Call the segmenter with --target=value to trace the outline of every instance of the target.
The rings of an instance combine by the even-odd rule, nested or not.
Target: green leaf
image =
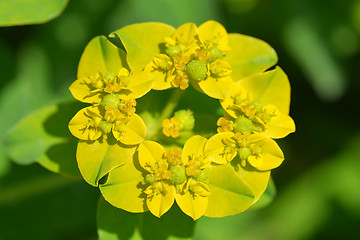
[[[106,140],[102,138],[98,140],[94,141],[88,141],[80,140],[78,144],[76,158],[77,156],[78,166],[83,177],[88,183],[94,186],[98,186],[98,181],[113,169],[122,165],[129,161],[135,152],[137,146],[129,146],[122,144],[115,139],[110,133],[109,136]]]
[[[110,14],[110,25],[116,27],[121,23],[125,25],[131,24],[135,22],[145,22],[154,21],[163,22],[175,26],[179,26],[187,22],[193,22],[198,25],[210,19],[218,20],[221,19],[222,12],[218,10],[221,4],[216,0],[158,0],[154,1],[144,0],[124,0],[114,7],[115,10]]]
[[[10,169],[10,161],[6,155],[5,152],[5,148],[3,144],[1,142],[0,144],[0,177],[4,176]]]
[[[334,58],[325,40],[321,37],[319,29],[317,29],[310,19],[302,18],[296,18],[289,22],[284,30],[285,42],[289,52],[302,70],[307,76],[307,78],[318,95],[325,100],[331,100],[333,101],[339,99],[345,92],[347,83],[346,78],[342,70],[341,64],[338,64]]]
[[[59,16],[66,6],[69,0],[50,0],[52,1],[44,0],[2,0],[0,3],[0,26],[10,26],[23,25],[44,23],[49,21]]]
[[[276,188],[274,183],[271,177],[270,178],[268,184],[268,185],[265,191],[261,196],[249,209],[256,210],[254,209],[259,209],[267,206],[271,203],[276,195]]]
[[[76,141],[71,135],[67,127],[68,123],[72,117],[79,108],[78,102],[67,102],[56,105],[47,106],[30,114],[22,120],[11,129],[6,137],[5,142],[8,154],[17,164],[29,164],[37,161],[43,166],[52,171],[72,176],[79,176],[75,158],[75,150],[74,145]]]
[[[49,60],[45,52],[37,44],[29,44],[24,47],[19,49],[18,62],[12,61],[12,55],[3,49],[11,46],[0,45],[0,55],[9,62],[10,65],[1,65],[2,72],[6,73],[2,79],[9,82],[1,89],[0,96],[0,116],[5,116],[1,119],[0,130],[0,139],[2,140],[4,136],[10,128],[22,118],[28,114],[33,110],[45,105],[51,98],[51,88],[48,82],[49,76],[50,75],[48,70],[49,64]],[[9,75],[12,66],[17,69],[16,76]],[[4,64],[1,60],[0,64]]]
[[[150,240],[155,239],[159,240],[172,239],[192,239],[195,223],[191,218],[187,216],[175,205],[165,214],[160,218],[153,216],[150,212],[142,213],[131,213],[114,207],[101,198],[99,203],[98,212],[98,232],[100,240],[118,240],[139,239]]]
[[[14,164],[6,178],[0,178],[0,210],[1,214],[0,225],[0,239],[35,239],[39,240],[56,239],[96,239],[96,208],[99,196],[98,191],[84,182],[67,178],[51,172],[36,164],[28,166],[22,166]],[[18,226],[22,226],[20,232]]]

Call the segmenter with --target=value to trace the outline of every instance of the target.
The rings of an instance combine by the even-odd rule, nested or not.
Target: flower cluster
[[[196,220],[202,216],[219,217],[235,214],[244,211],[258,200],[267,187],[271,170],[279,166],[284,161],[284,155],[274,139],[282,138],[295,131],[295,124],[289,115],[290,87],[286,74],[278,67],[265,71],[277,63],[277,56],[273,49],[263,41],[240,34],[229,34],[219,22],[208,21],[198,27],[192,23],[186,23],[176,29],[168,25],[160,23],[143,23],[126,26],[113,33],[107,38],[103,36],[95,37],[87,46],[80,60],[77,79],[70,87],[71,94],[78,100],[92,105],[79,111],[69,123],[70,132],[79,139],[77,154],[78,165],[83,177],[89,184],[100,187],[101,193],[108,202],[117,207],[132,212],[143,212],[148,211],[159,218],[168,211],[175,202],[184,213]],[[181,93],[191,86],[198,91],[212,98],[218,99],[224,113],[213,126],[213,133],[208,139],[197,134],[194,128],[197,119],[191,110],[174,110]],[[157,115],[146,112],[136,113],[137,99],[144,97],[150,91],[171,89],[178,88],[161,113]],[[120,46],[109,40],[117,38],[122,42]],[[156,115],[155,124],[149,124],[151,118]]]

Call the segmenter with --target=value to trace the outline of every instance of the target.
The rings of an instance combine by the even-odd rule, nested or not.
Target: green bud
[[[111,132],[113,124],[109,122],[105,121],[102,121],[99,126],[100,129],[105,133],[106,133],[106,134]]]
[[[204,170],[202,170],[201,173],[197,178],[197,180],[203,182],[207,180],[208,176],[208,172]]]
[[[175,165],[177,166],[171,166],[170,169],[169,169],[172,174],[171,175],[170,181],[174,184],[176,185],[184,183],[187,179],[186,172],[185,168],[179,165]]]
[[[242,160],[246,160],[248,156],[252,155],[251,154],[251,150],[247,147],[242,147],[238,149],[238,154],[240,159]]]
[[[186,67],[186,71],[188,75],[189,78],[196,81],[200,81],[205,79],[207,75],[208,69],[207,71],[207,67],[205,63],[199,60],[193,60],[189,62]]]
[[[235,131],[238,132],[242,132],[240,133],[247,132],[252,133],[254,129],[254,126],[251,120],[244,116],[240,116],[236,119],[235,123],[236,123],[235,127]]]
[[[223,52],[218,48],[215,46],[213,46],[209,48],[209,52],[211,53],[211,60],[214,61],[217,59],[221,58],[223,56]]]
[[[117,106],[120,101],[120,99],[118,95],[113,93],[109,93],[111,94],[106,94],[103,98],[102,103],[101,101],[101,105],[105,107],[106,106],[112,106],[113,108],[117,108]]]
[[[152,175],[151,174],[147,174],[145,177],[146,184],[147,183],[151,184],[150,185],[156,182],[156,181]]]
[[[166,52],[168,56],[173,57],[175,55],[180,53],[180,47],[176,45],[177,46],[171,46],[167,47]]]
[[[174,117],[178,119],[180,122],[182,126],[182,130],[191,130],[194,128],[195,120],[193,114],[193,112],[189,110],[180,110],[176,112],[175,111]]]
[[[115,74],[111,72],[107,72],[103,78],[103,79],[107,80],[111,80],[115,78],[117,76]]]

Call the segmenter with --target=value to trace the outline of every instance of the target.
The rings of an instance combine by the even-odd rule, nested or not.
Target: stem
[[[163,120],[170,117],[172,114],[175,108],[176,107],[181,96],[184,91],[179,89],[176,89],[172,95],[169,101],[166,106],[163,110],[160,116],[160,124],[156,124],[160,126],[161,125]]]
[[[163,120],[168,118],[173,114],[174,110],[178,104],[180,98],[184,91],[185,90],[177,89],[173,92],[173,93],[167,104],[161,113],[161,114],[158,121],[157,120],[156,124],[151,127],[152,128],[151,132],[154,133],[155,136],[158,135],[159,130],[162,126],[162,124]]]

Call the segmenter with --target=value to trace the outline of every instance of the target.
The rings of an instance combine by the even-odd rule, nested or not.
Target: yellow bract
[[[244,167],[248,164],[260,171],[265,171],[273,169],[279,166],[284,159],[283,153],[274,140],[258,133],[251,134],[247,132],[241,133],[223,132],[215,135],[209,139],[205,146],[205,152],[213,162],[220,164],[226,164],[232,161],[236,157],[238,158],[240,166]]]
[[[121,41],[125,51],[103,36],[92,38],[82,55],[78,70],[78,78],[69,88],[75,99],[92,105],[80,110],[69,123],[70,132],[79,139],[77,154],[78,165],[84,179],[93,186],[99,186],[103,197],[114,206],[133,213],[149,211],[159,218],[170,209],[175,201],[182,211],[195,220],[202,216],[221,217],[239,213],[247,209],[258,200],[267,187],[271,170],[279,166],[284,160],[284,155],[274,139],[282,138],[295,131],[295,124],[289,115],[290,87],[286,74],[278,66],[273,70],[265,71],[277,63],[277,54],[268,44],[258,39],[239,34],[228,33],[222,25],[215,21],[208,21],[198,26],[193,23],[186,23],[175,29],[169,25],[153,22],[136,24],[124,27],[109,35]],[[151,90],[165,90],[171,88],[187,89],[189,85],[212,98],[219,99],[225,115],[219,118],[214,129],[215,134],[208,139],[194,134],[203,123],[196,123],[193,112],[189,110],[174,111],[180,95],[175,93],[161,113],[152,113],[148,110],[140,114],[146,120],[147,126],[136,112],[138,100]],[[147,127],[152,136],[146,136]]]
[[[276,68],[275,70],[255,75],[245,79],[240,83],[234,84],[230,95],[225,99],[219,101],[228,115],[225,119],[228,121],[232,121],[236,126],[234,127],[235,131],[243,131],[263,133],[265,135],[272,138],[282,138],[295,131],[295,124],[289,115],[288,115],[290,99],[290,89],[287,78],[280,68]]]
[[[187,214],[193,218],[196,219],[203,215],[206,209],[206,197],[210,194],[209,189],[205,183],[206,179],[206,169],[210,164],[210,160],[205,157],[202,150],[207,139],[199,136],[193,136],[185,143],[183,152],[178,148],[166,151],[160,144],[152,141],[145,141],[141,143],[138,152],[139,162],[143,169],[147,171],[144,179],[146,186],[144,193],[147,195],[146,200],[147,207],[154,215],[159,217],[169,210],[175,198],[180,208]]]

